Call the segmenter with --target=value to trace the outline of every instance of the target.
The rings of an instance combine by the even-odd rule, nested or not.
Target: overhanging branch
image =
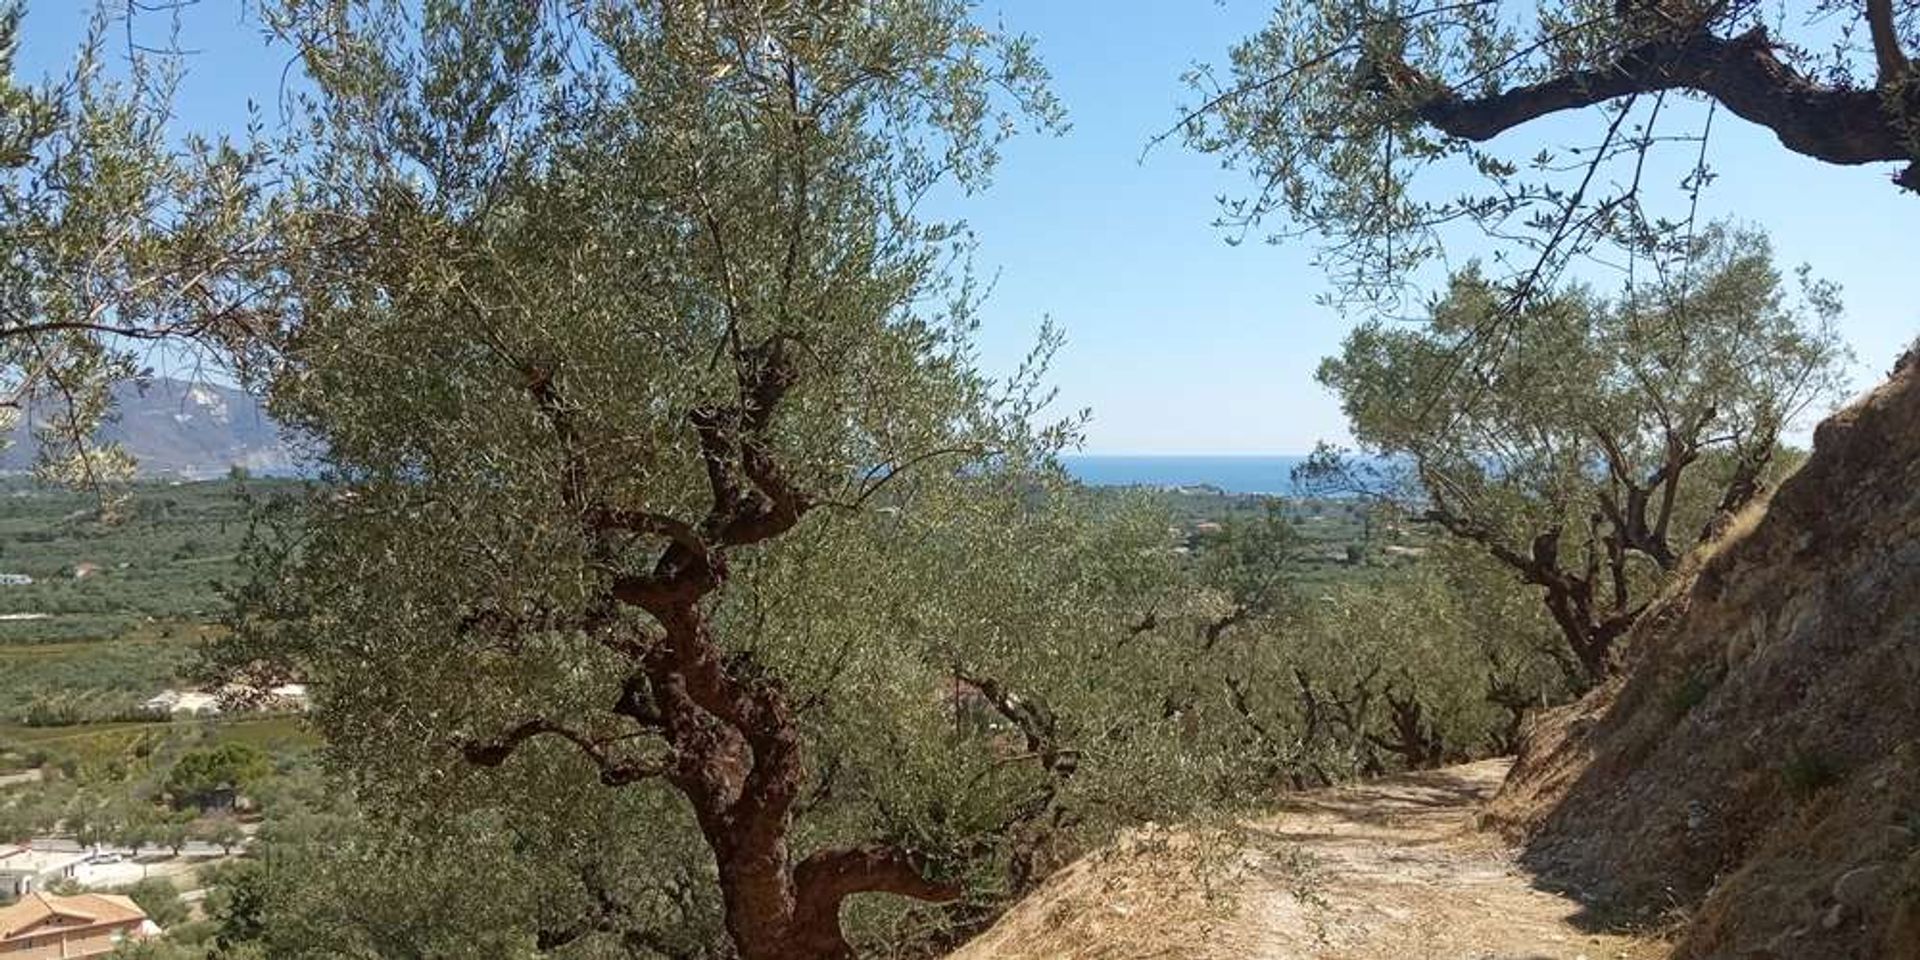
[[[1779,59],[1764,28],[1756,27],[1727,39],[1704,32],[1682,37],[1660,39],[1630,48],[1605,68],[1569,72],[1544,81],[1480,97],[1463,97],[1449,90],[1434,95],[1413,107],[1415,115],[1448,135],[1482,142],[1514,127],[1557,112],[1587,107],[1633,94],[1685,89],[1709,95],[1739,116],[1772,130],[1789,150],[1834,164],[1914,161],[1901,117],[1890,115],[1881,89],[1841,89],[1815,83]]]

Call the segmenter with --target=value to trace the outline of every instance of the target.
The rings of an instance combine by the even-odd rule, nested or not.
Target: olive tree
[[[1339,394],[1359,444],[1385,467],[1324,453],[1305,473],[1320,482],[1352,484],[1397,500],[1418,516],[1479,547],[1538,591],[1564,638],[1569,674],[1594,681],[1608,673],[1613,644],[1637,618],[1684,553],[1757,495],[1775,471],[1783,433],[1808,406],[1834,396],[1847,356],[1832,328],[1840,306],[1832,287],[1804,277],[1801,298],[1789,297],[1761,234],[1719,226],[1704,233],[1686,272],[1667,284],[1632,289],[1610,301],[1578,286],[1533,301],[1496,337],[1486,333],[1504,307],[1499,290],[1472,269],[1456,276],[1422,327],[1367,322],[1349,336],[1340,355],[1323,363],[1319,378]]]
[[[1196,556],[1197,580],[1221,594],[1222,608],[1202,625],[1202,652],[1214,649],[1229,630],[1278,613],[1286,604],[1292,564],[1301,547],[1301,537],[1286,520],[1283,503],[1275,498],[1261,503],[1261,512],[1251,517],[1229,517],[1217,535],[1202,538]]]
[[[1284,0],[1265,27],[1233,48],[1224,68],[1195,70],[1190,79],[1198,100],[1173,133],[1249,172],[1256,187],[1224,208],[1225,221],[1245,228],[1276,217],[1291,231],[1317,234],[1340,293],[1369,303],[1389,298],[1463,228],[1503,244],[1499,281],[1514,304],[1552,286],[1572,258],[1603,248],[1596,262],[1649,271],[1686,250],[1700,191],[1718,176],[1707,150],[1721,110],[1773,132],[1785,150],[1837,165],[1897,164],[1896,186],[1920,191],[1920,77],[1909,54],[1920,47],[1920,5],[1907,0],[1822,0],[1810,5],[1774,5],[1747,0],[1596,0],[1544,5],[1503,0],[1329,3]],[[1551,121],[1583,111],[1593,119],[1584,126]],[[1656,184],[1681,187],[1662,203]]]
[[[979,469],[899,478],[868,512],[816,517],[735,570],[711,614],[739,669],[751,669],[796,701],[795,737],[805,751],[804,785],[788,826],[796,850],[882,845],[912,851],[919,869],[963,896],[940,910],[917,908],[900,899],[854,904],[844,933],[853,945],[938,948],[977,928],[1060,863],[1125,824],[1220,806],[1234,767],[1218,744],[1198,741],[1162,708],[1172,687],[1168,665],[1190,655],[1197,620],[1176,616],[1182,593],[1161,514],[1087,503],[1055,474]],[[406,741],[394,731],[441,729],[432,712],[484,708],[510,718],[517,706],[471,703],[472,659],[451,648],[420,652],[383,640],[363,654],[359,641],[388,615],[377,606],[337,625],[279,622],[278,653],[294,649],[322,695],[321,722],[371,824],[345,852],[328,843],[292,845],[301,870],[278,875],[275,955],[382,956],[373,943],[434,954],[444,925],[415,922],[391,903],[394,882],[430,888],[460,884],[461,862],[496,862],[517,879],[486,895],[485,936],[567,956],[597,956],[626,944],[671,957],[717,956],[727,910],[723,884],[691,803],[650,781],[610,790],[602,770],[564,741],[533,739],[496,768],[461,762],[472,742],[457,730]],[[609,668],[580,638],[551,637],[503,662],[486,686],[516,704],[534,702],[619,744],[646,745],[607,721],[626,674]],[[340,615],[353,591],[390,604],[391,590],[302,565],[290,573],[331,598],[307,614]],[[273,652],[242,644],[243,657]]]
[[[269,244],[259,194],[269,163],[257,144],[179,134],[169,127],[178,72],[172,53],[135,43],[147,26],[114,21],[106,4],[97,8],[70,70],[35,83],[19,78],[23,5],[0,3],[0,406],[8,430],[28,413],[39,445],[38,467],[46,478],[103,489],[130,472],[125,452],[93,442],[93,430],[111,411],[111,384],[137,376],[156,345],[212,363],[244,359],[261,321],[255,314],[263,275],[251,272]],[[110,62],[108,37],[125,35],[129,48],[116,69]]]
[[[976,26],[965,2],[542,4],[288,1],[269,14],[306,60],[309,138],[291,196],[273,412],[312,441],[330,485],[246,592],[226,663],[287,662],[317,689],[316,716],[371,814],[416,824],[458,812],[526,824],[515,812],[555,791],[614,811],[645,796],[655,817],[577,820],[527,850],[623,843],[614,859],[583,863],[573,890],[600,907],[529,932],[534,945],[557,950],[646,928],[623,904],[653,877],[686,877],[743,958],[850,956],[842,903],[875,892],[934,904],[1031,879],[1036,831],[1071,829],[1093,818],[1060,810],[1075,794],[1103,797],[1088,809],[1125,812],[1158,800],[1141,785],[1195,775],[1149,686],[1156,639],[1128,631],[1171,566],[1164,524],[1092,516],[1047,461],[1073,425],[1041,425],[1032,371],[997,386],[975,371],[969,340],[971,299],[954,228],[916,219],[916,205],[933,190],[979,185],[1018,116],[1054,116],[1025,42]]]
[[[1299,575],[1297,561],[1307,540],[1287,523],[1279,501],[1269,501],[1264,511],[1228,520],[1219,534],[1201,539],[1192,564],[1194,588],[1186,617],[1195,627],[1189,661],[1180,669],[1188,695],[1172,704],[1217,753],[1235,758],[1243,790],[1304,789],[1396,769],[1416,769],[1511,751],[1525,709],[1565,699],[1572,689],[1555,666],[1565,644],[1535,598],[1505,570],[1471,544],[1427,537],[1401,564],[1344,574],[1331,582]],[[1390,516],[1399,512],[1395,505],[1358,501],[1355,505]]]
[[[1298,789],[1328,785],[1361,776],[1377,776],[1390,770],[1430,768],[1489,750],[1484,733],[1498,724],[1500,709],[1483,697],[1482,656],[1462,617],[1465,606],[1430,569],[1370,582],[1338,584],[1302,598],[1285,617],[1243,634],[1221,650],[1221,681],[1229,692],[1223,726],[1246,733],[1248,758],[1263,777]]]

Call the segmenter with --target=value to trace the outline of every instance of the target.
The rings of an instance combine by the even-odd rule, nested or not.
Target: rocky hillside
[[[141,476],[201,479],[223,475],[236,465],[261,474],[293,473],[295,461],[278,428],[266,415],[256,398],[240,390],[207,383],[191,383],[163,378],[150,381],[144,388],[128,382],[115,387],[116,419],[102,427],[99,436],[103,441],[121,444],[135,456]],[[30,427],[36,416],[32,411],[17,426],[6,449],[0,453],[0,473],[30,470],[36,450]]]
[[[1920,349],[1905,358],[1888,383],[1818,428],[1810,461],[1712,549],[1703,553],[1630,637],[1624,677],[1536,723],[1493,813],[1526,839],[1525,863],[1545,876],[1588,893],[1611,916],[1674,924],[1679,958],[1920,958]]]

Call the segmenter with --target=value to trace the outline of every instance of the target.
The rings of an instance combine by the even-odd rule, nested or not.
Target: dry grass
[[[1481,805],[1505,776],[1506,764],[1496,761],[1288,797],[1274,815],[1248,824],[1236,844],[1169,831],[1148,831],[1072,866],[949,960],[1221,960],[1301,958],[1392,960],[1415,957],[1550,960],[1648,958],[1664,955],[1658,942],[1585,931],[1581,905],[1566,896],[1540,889],[1517,867],[1508,846],[1476,826]]]

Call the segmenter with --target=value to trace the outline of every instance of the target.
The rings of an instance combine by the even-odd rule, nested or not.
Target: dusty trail
[[[1245,844],[1230,851],[1184,833],[1146,831],[1063,872],[950,960],[1145,960],[1149,958],[1368,960],[1652,960],[1665,954],[1655,942],[1596,931],[1576,900],[1537,888],[1497,836],[1475,829],[1480,808],[1506,774],[1505,761],[1490,761],[1288,797],[1275,813],[1245,826]]]

